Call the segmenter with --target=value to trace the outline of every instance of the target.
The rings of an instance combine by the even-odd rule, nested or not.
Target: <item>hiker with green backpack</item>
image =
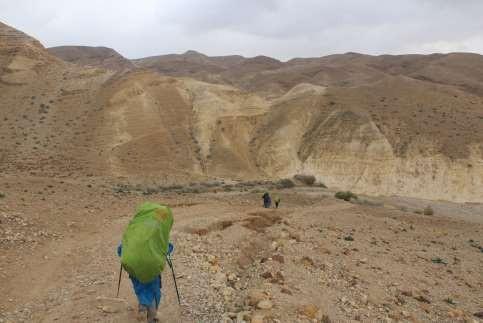
[[[117,252],[119,257],[121,257],[121,272],[123,268],[127,271],[132,282],[133,288],[139,303],[138,318],[144,320],[146,318],[148,323],[158,322],[156,316],[161,298],[161,290],[162,286],[161,277],[166,261],[172,267],[170,256],[174,249],[173,245],[169,240],[169,236],[173,221],[172,211],[169,207],[153,203],[147,202],[139,206],[135,215],[128,225],[123,235],[122,242],[118,247]],[[121,278],[120,272],[119,283]]]

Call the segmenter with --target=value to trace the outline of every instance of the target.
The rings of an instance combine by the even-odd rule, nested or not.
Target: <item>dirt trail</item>
[[[115,250],[121,238],[123,229],[129,220],[128,216],[113,221],[107,220],[99,226],[99,230],[92,232],[84,232],[64,240],[60,243],[55,240],[37,252],[40,257],[30,257],[24,266],[32,270],[21,272],[10,284],[16,288],[12,292],[11,297],[22,300],[25,304],[32,304],[35,309],[33,316],[35,322],[52,322],[56,321],[65,322],[92,322],[96,321],[111,322],[132,322],[135,318],[135,311],[125,311],[136,305],[127,273],[123,275],[120,293],[120,298],[126,300],[129,305],[124,308],[124,303],[109,298],[115,298],[117,282],[119,263]],[[161,314],[169,319],[164,322],[189,322],[189,318],[183,317],[172,288],[171,276],[169,271],[163,275],[164,289],[164,296]],[[104,313],[111,312],[111,308],[118,313]],[[106,307],[101,310],[97,307]],[[182,265],[178,270],[183,270]]]
[[[175,222],[172,238],[176,246],[174,260],[183,306],[178,306],[170,271],[163,272],[164,296],[158,315],[162,322],[306,322],[348,321],[479,322],[474,314],[482,310],[483,288],[481,241],[483,226],[479,223],[451,218],[448,209],[446,216],[425,216],[386,205],[370,203],[355,204],[333,199],[330,194],[292,190],[278,192],[282,198],[281,210],[262,209],[260,194],[242,192],[175,195],[114,194],[103,184],[89,186],[75,181],[62,184],[51,182],[57,193],[41,194],[45,200],[25,193],[27,187],[35,193],[47,184],[40,180],[20,182],[12,177],[6,197],[0,205],[0,220],[1,276],[0,322],[135,322],[136,304],[127,275],[123,276],[119,299],[115,299],[119,266],[116,250],[124,228],[132,216],[134,207],[146,199],[165,203],[173,207]],[[464,212],[471,212],[471,207],[467,205]]]

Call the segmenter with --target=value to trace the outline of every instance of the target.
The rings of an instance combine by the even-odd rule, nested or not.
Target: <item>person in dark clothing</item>
[[[264,208],[270,208],[271,206],[271,198],[268,192],[265,192],[263,196],[262,195],[263,200]]]
[[[280,201],[280,197],[276,197],[275,200],[275,208],[278,208],[281,200]]]

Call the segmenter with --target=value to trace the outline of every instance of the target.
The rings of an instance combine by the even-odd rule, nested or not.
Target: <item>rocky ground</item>
[[[127,275],[123,276],[119,298],[115,297],[120,263],[115,252],[123,231],[138,203],[149,200],[169,204],[174,210],[175,224],[172,236],[175,246],[174,261],[182,304],[178,306],[170,271],[163,272],[164,298],[158,314],[162,322],[483,322],[483,215],[481,205],[422,201],[397,198],[361,198],[355,203],[334,199],[332,192],[322,188],[294,188],[273,192],[282,198],[281,208],[268,210],[261,207],[261,188],[201,193],[147,192],[118,190],[115,183],[99,178],[39,178],[4,176],[0,178],[0,283],[0,322],[134,322],[136,304]],[[415,214],[429,203],[434,209],[434,215]]]

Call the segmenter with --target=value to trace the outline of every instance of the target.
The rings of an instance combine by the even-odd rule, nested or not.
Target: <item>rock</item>
[[[345,236],[344,239],[346,241],[354,241],[354,239],[350,234],[349,236]]]
[[[273,241],[271,245],[272,250],[276,250],[278,248],[279,244],[275,241]]]
[[[251,323],[264,323],[264,318],[265,316],[263,314],[259,313],[255,313],[252,317],[251,319]]]
[[[413,298],[420,302],[430,304],[431,302],[428,298],[422,295],[417,295],[419,296],[416,296]]]
[[[256,305],[261,301],[267,299],[267,296],[263,291],[259,290],[251,290],[248,294],[248,304],[252,306]]]
[[[233,321],[229,316],[228,318],[225,314],[223,317],[222,315],[221,323],[233,323]]]
[[[273,276],[271,272],[265,272],[261,274],[261,277],[265,279],[269,279],[273,278]]]
[[[96,302],[97,300],[98,305],[97,307],[106,313],[116,313],[129,310],[128,309],[128,304],[126,300],[117,298],[100,297],[96,297]]]
[[[283,288],[282,287],[281,292],[285,294],[292,295],[292,293],[289,289],[285,288]]]
[[[236,323],[240,323],[249,321],[251,317],[250,316],[250,312],[248,311],[244,311],[237,313],[236,319]]]
[[[425,303],[424,303],[420,305],[421,309],[425,311],[426,313],[430,313],[431,308],[429,304]]]
[[[105,306],[101,307],[101,310],[106,313],[115,313],[119,312],[119,309],[118,308],[114,308],[110,306]]]
[[[462,310],[458,309],[452,309],[448,311],[448,316],[452,318],[459,318],[464,317],[464,312]]]
[[[230,282],[234,282],[238,280],[238,279],[237,275],[233,273],[229,273],[227,276],[227,280]]]
[[[221,269],[218,265],[214,265],[210,267],[210,272],[212,273],[216,273],[220,271]]]
[[[208,255],[207,258],[208,262],[212,265],[216,265],[218,262],[217,257],[213,255]]]
[[[479,311],[481,312],[477,312],[473,314],[474,316],[479,318],[483,319],[483,311]]]
[[[302,256],[301,263],[306,267],[312,267],[314,266],[314,262],[310,257],[306,256],[305,256],[303,258]]]
[[[222,292],[225,299],[226,300],[228,300],[232,297],[234,293],[234,289],[230,287],[225,287]]]
[[[243,253],[242,253],[238,259],[237,262],[239,267],[243,269],[247,268],[249,266],[253,263],[253,261],[250,257]]]
[[[237,314],[238,313],[231,312],[227,312],[222,316],[232,319],[236,318]]]
[[[279,270],[273,277],[270,282],[274,284],[278,284],[282,285],[284,283],[285,279],[283,275]]]
[[[226,277],[224,273],[219,272],[217,273],[216,273],[214,278],[211,284],[213,288],[218,289],[226,285]]]
[[[236,290],[240,290],[243,289],[243,286],[241,282],[240,281],[236,281],[233,286]]]
[[[412,291],[410,290],[401,290],[400,293],[404,296],[408,297],[412,297],[413,295]]]
[[[267,310],[267,309],[271,309],[273,306],[272,302],[269,300],[261,300],[261,301],[257,303],[257,308]]]
[[[284,262],[284,257],[281,255],[277,254],[273,256],[272,257],[273,260],[283,264]]]
[[[296,242],[300,242],[301,241],[301,237],[299,233],[294,232],[290,232],[289,235],[290,239],[292,239],[296,241]]]
[[[289,234],[287,231],[284,230],[280,232],[275,238],[284,239],[288,239],[290,235]]]
[[[302,315],[312,319],[316,319],[319,316],[320,312],[319,308],[316,305],[312,304],[308,304],[300,306],[298,312]]]

